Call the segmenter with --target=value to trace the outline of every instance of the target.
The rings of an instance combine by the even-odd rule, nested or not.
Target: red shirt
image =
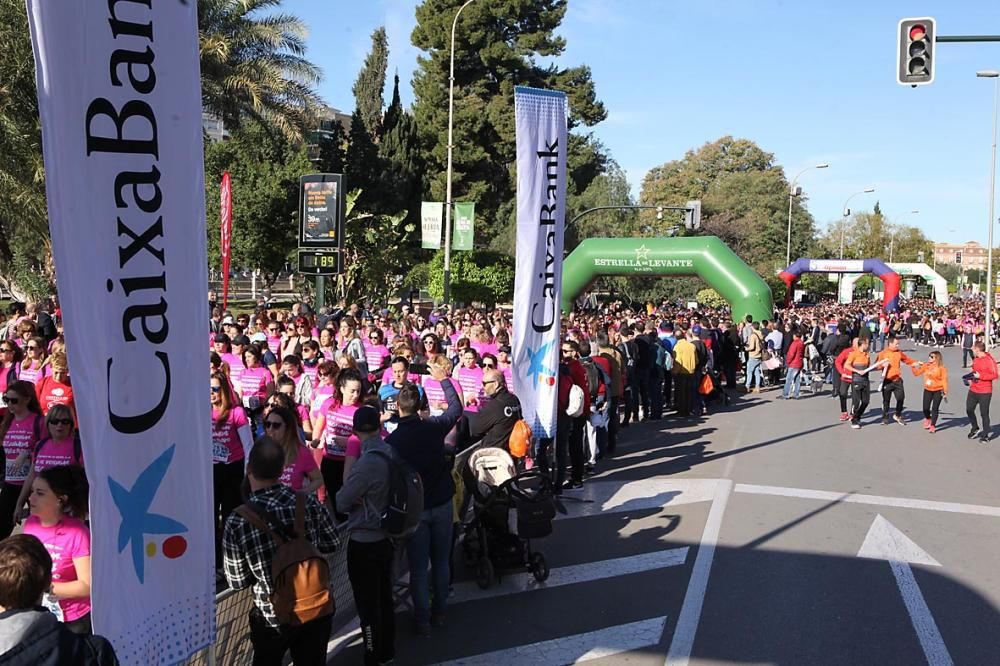
[[[592,355],[591,357],[592,361],[602,369],[610,381],[611,373],[611,361],[608,359],[599,355]],[[598,396],[605,396],[608,388],[606,384],[603,383],[599,385]]]
[[[973,379],[970,385],[970,392],[981,394],[992,393],[992,381],[998,377],[998,370],[996,360],[989,354],[974,359],[972,366],[972,371],[979,374],[978,379]]]
[[[52,406],[58,404],[67,405],[76,419],[73,389],[69,383],[63,383],[55,381],[51,376],[46,376],[37,383],[36,388],[36,392],[43,414],[46,414]]]
[[[848,357],[853,352],[853,347],[848,347],[842,351],[835,360],[835,369],[839,374],[842,382],[852,383],[852,374],[845,369],[844,365]]]
[[[786,358],[787,367],[791,369],[803,369],[804,349],[804,344],[801,339],[793,339],[787,351]]]

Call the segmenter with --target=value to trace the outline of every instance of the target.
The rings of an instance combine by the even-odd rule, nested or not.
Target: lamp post
[[[839,259],[843,260],[844,256],[845,235],[847,219],[850,215],[850,210],[848,206],[849,202],[856,196],[862,194],[875,192],[875,188],[868,188],[850,195],[843,206],[843,218],[840,246]]]
[[[898,232],[898,228],[895,226],[903,215],[919,214],[919,210],[912,210],[908,212],[898,215],[891,224],[893,228],[891,236],[889,251],[889,263],[892,263],[893,259],[894,242],[895,236]]]
[[[977,71],[977,78],[994,78],[994,104],[992,137],[992,155],[991,160],[989,202],[987,274],[992,278],[993,272],[993,264],[992,260],[995,194],[995,180],[997,137],[997,118],[1000,105],[1000,72],[993,70]],[[985,342],[987,350],[992,346],[992,316],[994,288],[989,278],[986,292],[985,305]]]
[[[822,163],[812,167],[808,167],[797,174],[790,185],[787,234],[786,249],[786,266],[790,264],[790,253],[791,231],[792,216],[793,200],[796,195],[795,188],[798,178],[804,174],[808,170],[813,168],[818,169],[828,168],[830,164]]]
[[[458,19],[461,13],[473,0],[467,0],[458,10],[455,14],[451,31],[448,120],[446,186],[445,221],[445,248],[443,278],[443,298],[445,306],[450,304],[450,275],[452,208],[452,171],[453,149],[453,116],[454,94],[454,67],[455,35]]]

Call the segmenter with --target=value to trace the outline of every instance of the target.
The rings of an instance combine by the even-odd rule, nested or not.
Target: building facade
[[[987,249],[976,241],[969,241],[962,244],[940,243],[934,243],[934,264],[959,264],[965,269],[987,269]]]

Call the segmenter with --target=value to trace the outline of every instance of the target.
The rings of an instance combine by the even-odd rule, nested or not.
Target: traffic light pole
[[[606,210],[648,210],[650,209],[660,211],[683,211],[686,213],[692,212],[694,209],[690,207],[680,207],[649,205],[620,205],[618,206],[601,206],[588,209],[583,211],[570,220],[564,227],[568,229],[581,218],[588,214],[599,211]]]
[[[934,41],[940,43],[964,43],[987,42],[1000,42],[1000,35],[975,35],[971,36],[936,36]]]

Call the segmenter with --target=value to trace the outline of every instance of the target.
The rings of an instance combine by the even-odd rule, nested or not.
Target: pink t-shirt
[[[348,453],[348,446],[337,442],[335,437],[357,439],[353,434],[353,415],[360,405],[347,406],[337,403],[335,398],[329,398],[322,408],[326,420],[322,440],[325,450],[326,457],[337,459],[343,459]]]
[[[506,386],[509,392],[513,393],[514,391],[512,366],[508,366],[504,368],[499,369],[505,378]]]
[[[493,355],[495,357],[498,351],[498,346],[494,343],[474,341],[470,343],[470,346],[478,352],[480,357],[488,353]]]
[[[34,470],[36,474],[53,467],[65,465],[76,465],[83,466],[82,449],[78,459],[76,452],[77,447],[74,443],[74,438],[70,437],[62,440],[47,439],[41,444],[41,448],[34,453]]]
[[[242,407],[234,406],[230,411],[227,419],[220,425],[218,421],[220,412],[216,409],[212,409],[212,457],[213,463],[223,464],[243,460],[245,456],[242,443],[239,436],[239,427],[248,426],[248,419]]]
[[[466,404],[465,411],[474,413],[479,411],[479,403],[482,403],[485,396],[482,385],[483,369],[477,366],[472,368],[468,368],[464,366],[460,366],[454,374],[462,390]],[[468,403],[473,397],[476,402],[470,406]]]
[[[19,373],[19,379],[34,384],[41,380],[43,376],[47,376],[51,373],[51,369],[48,365],[43,369],[39,363],[33,362],[26,368],[22,366]]]
[[[283,484],[297,491],[303,488],[305,480],[310,472],[318,468],[312,453],[306,446],[299,445],[295,461],[291,464],[286,466],[279,480]]]
[[[240,377],[241,395],[245,398],[255,395],[262,401],[267,398],[267,384],[274,380],[271,372],[268,368],[259,366],[254,368],[248,368],[243,370]]]
[[[300,423],[303,427],[308,422],[310,417],[309,410],[306,406],[296,403],[296,410]]]
[[[245,367],[241,359],[232,353],[222,353],[220,356],[221,360],[229,365],[230,373],[230,380],[234,387],[240,387],[241,375],[245,368]]]
[[[369,369],[373,372],[379,368],[383,367],[383,363],[386,362],[390,354],[390,350],[384,345],[371,345],[371,343],[366,341],[365,346],[366,361]]]
[[[279,352],[282,341],[282,336],[272,337],[269,336],[267,339],[267,346],[271,353],[277,356]]]
[[[15,485],[23,485],[30,469],[30,455],[45,430],[43,417],[30,412],[19,421],[15,418],[11,423],[3,442],[6,460],[6,471],[5,482]],[[21,466],[15,469],[14,463],[22,453],[27,453]]]
[[[312,420],[316,419],[322,411],[325,404],[334,393],[334,386],[330,385],[315,385],[314,389],[313,398],[310,408],[310,416]]]
[[[428,405],[433,411],[440,411],[435,409],[434,405],[447,402],[445,394],[440,381],[428,377],[424,380],[423,385]]]
[[[71,516],[65,516],[55,525],[48,527],[43,526],[37,516],[31,515],[25,522],[23,532],[34,536],[40,540],[52,558],[52,583],[68,583],[78,579],[73,559],[90,556],[90,531],[83,522]],[[79,599],[60,599],[58,603],[62,610],[65,621],[69,622],[85,616],[91,611],[91,605],[89,597]]]
[[[303,363],[303,374],[309,378],[311,383],[315,390],[318,384],[318,368],[319,364],[317,363],[311,366],[304,362]]]

